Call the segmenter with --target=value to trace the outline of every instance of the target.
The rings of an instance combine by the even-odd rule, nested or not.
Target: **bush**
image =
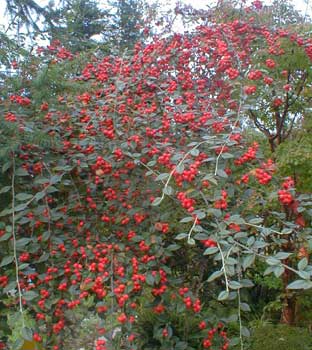
[[[261,326],[254,329],[253,334],[251,338],[251,345],[250,350],[308,350],[312,349],[312,336],[308,330],[304,328],[294,327],[282,324],[278,325],[266,324]]]

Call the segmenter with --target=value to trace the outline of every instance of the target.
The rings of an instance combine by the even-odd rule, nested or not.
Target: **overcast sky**
[[[296,9],[300,11],[303,15],[307,13],[310,14],[312,13],[312,0],[293,0],[290,2],[294,3]],[[198,9],[201,8],[207,8],[207,6],[212,6],[217,1],[213,0],[182,0],[185,4],[189,4]],[[5,6],[0,6],[0,25],[3,25],[6,30],[8,23],[7,15],[5,17]],[[159,2],[167,4],[163,6],[174,7],[176,0],[159,0]],[[42,6],[46,6],[49,2],[49,0],[35,0],[38,4]],[[108,0],[98,0],[99,5],[105,6]],[[269,4],[273,1],[267,0],[264,1],[265,4]],[[6,0],[0,0],[0,4],[5,4]],[[54,0],[55,4],[59,0]],[[249,4],[252,1],[248,0]]]

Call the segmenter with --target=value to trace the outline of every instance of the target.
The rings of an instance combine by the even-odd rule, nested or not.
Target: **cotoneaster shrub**
[[[230,340],[234,345],[250,333],[242,323],[242,312],[248,312],[249,307],[240,290],[254,286],[247,274],[258,258],[268,264],[265,274],[273,273],[292,289],[307,289],[312,287],[309,257],[311,248],[310,221],[310,196],[297,194],[292,177],[279,178],[273,159],[263,159],[257,142],[249,144],[244,140],[242,116],[253,107],[249,104],[260,91],[266,91],[266,96],[287,83],[287,77],[279,67],[279,59],[285,55],[280,43],[291,41],[306,58],[311,60],[311,41],[281,30],[273,31],[248,20],[199,26],[190,34],[175,34],[167,38],[156,38],[147,45],[137,43],[133,56],[94,58],[84,67],[79,78],[67,77],[80,85],[79,94],[71,90],[49,102],[33,103],[30,90],[15,92],[2,102],[3,120],[7,134],[2,134],[2,143],[6,143],[9,136],[20,143],[9,149],[7,162],[1,167],[8,184],[0,190],[8,195],[9,201],[1,213],[0,239],[3,256],[0,265],[0,291],[3,304],[22,318],[26,309],[36,322],[36,326],[22,325],[21,337],[8,345],[12,349],[19,348],[25,339],[34,340],[48,349],[64,349],[63,336],[73,312],[87,300],[92,300],[88,307],[102,319],[98,332],[104,336],[119,327],[121,331],[115,341],[118,349],[141,349],[142,340],[136,322],[144,323],[142,309],[154,315],[153,337],[159,349],[227,349],[231,346],[226,327],[232,315],[211,314],[210,304],[216,300],[234,307],[241,337]],[[72,55],[57,42],[38,52],[55,64],[74,59]],[[277,111],[286,103],[282,96],[270,99],[262,98],[267,107]],[[180,317],[192,321],[183,335],[177,322]],[[44,135],[45,143],[27,142],[34,132]],[[104,350],[107,345],[103,339],[96,343],[96,350]],[[265,53],[263,62],[256,54],[260,51]]]

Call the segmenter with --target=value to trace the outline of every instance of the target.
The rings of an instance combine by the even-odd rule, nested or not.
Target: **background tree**
[[[139,41],[140,38],[142,38],[142,32],[144,28],[144,12],[147,6],[146,2],[143,0],[117,0],[111,1],[109,3],[114,13],[113,18],[113,42],[118,48],[121,52],[127,49],[133,49],[135,43]]]
[[[86,1],[78,0],[70,0],[63,2],[63,6],[54,10],[53,16],[55,24],[51,27],[46,28],[52,41],[56,39],[59,40],[74,53],[86,50],[94,49],[98,45],[102,45],[106,43],[101,40],[106,35],[103,33],[108,33],[112,30],[111,15],[108,10],[104,10],[99,7],[96,1],[90,0]],[[96,36],[97,40],[92,39]]]

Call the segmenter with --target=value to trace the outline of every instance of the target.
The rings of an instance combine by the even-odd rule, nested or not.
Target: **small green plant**
[[[307,329],[298,327],[293,327],[286,325],[281,324],[277,325],[269,324],[264,324],[255,328],[254,327],[250,341],[250,346],[247,350],[312,350],[312,336]]]

